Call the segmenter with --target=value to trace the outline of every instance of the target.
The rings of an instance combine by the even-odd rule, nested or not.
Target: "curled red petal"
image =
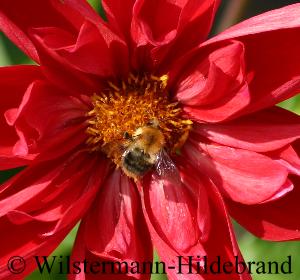
[[[214,107],[218,106],[218,102],[232,91],[239,89],[244,78],[244,47],[242,43],[235,41],[227,42],[227,43],[206,55],[204,54],[204,59],[197,59],[202,62],[192,66],[191,66],[187,73],[178,84],[178,88],[176,93],[176,97],[183,105],[204,107],[209,106]]]
[[[299,18],[300,12],[300,4],[295,4],[276,10],[270,11],[264,14],[254,17],[234,26],[217,36],[204,43],[204,48],[213,48],[217,46],[221,43],[228,40],[238,40],[244,44],[245,52],[246,75],[251,97],[251,101],[249,105],[238,113],[239,115],[246,114],[260,110],[264,108],[272,106],[299,93],[300,89],[300,78],[298,68],[300,61],[300,57],[297,46],[297,40],[300,30],[300,22]],[[256,50],[259,45],[259,52]]]
[[[226,40],[241,37],[270,32],[271,31],[278,31],[288,29],[298,28],[300,24],[300,20],[298,16],[300,7],[299,3],[295,4],[289,5],[279,9],[269,11],[246,20],[240,23],[229,28],[220,34],[216,36],[205,42],[205,44],[210,44],[214,42],[218,42],[222,40]]]
[[[19,153],[15,153],[14,147],[19,138],[19,137],[15,129],[8,124],[4,113],[11,109],[16,108],[21,102],[24,94],[32,82],[42,79],[44,79],[39,67],[35,66],[13,66],[11,67],[4,67],[0,68],[0,83],[2,99],[0,110],[0,124],[2,135],[0,142],[0,169],[14,168],[20,166],[25,165],[35,156],[32,154],[22,155]]]
[[[102,24],[98,26],[86,20],[81,26],[78,34],[70,33],[65,28],[51,27],[36,28],[32,30],[31,35],[37,40],[36,44],[41,46],[46,56],[43,65],[47,67],[48,63],[47,56],[52,57],[57,63],[70,68],[75,72],[74,75],[78,75],[77,71],[89,74],[97,75],[103,77],[114,76],[128,71],[128,57],[126,44],[106,26]],[[94,78],[87,75],[87,78]]]
[[[14,127],[19,137],[19,141],[14,145],[13,152],[16,156],[27,156],[32,154],[36,155],[44,152],[43,158],[47,154],[52,158],[68,151],[84,142],[86,138],[84,131],[86,126],[85,121],[86,117],[85,115],[88,110],[88,106],[79,99],[64,92],[44,81],[34,81],[28,88],[19,106],[6,111],[5,116],[8,123]],[[64,145],[62,149],[60,145],[69,139],[69,145]],[[74,138],[74,135],[79,136]]]
[[[250,103],[250,95],[248,86],[245,75],[244,54],[244,48],[243,44],[237,41],[225,42],[217,48],[205,53],[205,51],[193,57],[193,60],[183,73],[180,75],[178,85],[177,85],[175,98],[181,102],[185,111],[189,117],[198,121],[213,122],[217,122],[222,121],[231,117],[244,108]]]
[[[140,65],[141,67],[149,69],[154,66],[160,65],[161,70],[168,71],[171,67],[171,63],[175,63],[174,58],[178,58],[204,40],[207,36],[211,27],[212,21],[216,12],[220,1],[216,0],[209,0],[201,1],[193,0],[167,1],[155,0],[157,1],[143,0],[139,0],[135,2],[133,10],[133,17],[131,27],[131,33],[135,46],[134,52],[135,56],[135,65]],[[151,11],[155,11],[154,15]]]
[[[208,123],[196,125],[194,131],[198,134],[216,143],[237,148],[259,152],[266,152],[282,148],[300,138],[300,119],[298,115],[278,107],[274,107],[242,117],[231,121],[213,124]]]
[[[184,148],[183,153],[189,160],[191,164],[197,167],[200,171],[209,176],[225,195],[236,201],[246,204],[252,204],[261,203],[271,198],[279,192],[283,194],[282,189],[283,185],[287,191],[291,191],[291,186],[287,182],[288,170],[281,164],[264,155],[250,151],[244,150],[213,144],[195,144],[187,143]]]
[[[154,45],[162,45],[167,44],[172,40],[189,25],[194,24],[195,29],[200,23],[199,18],[203,20],[208,9],[215,5],[217,6],[216,1],[212,1],[208,0],[204,1],[186,0],[182,0],[174,2],[157,0],[156,1],[140,0],[135,2],[134,11],[134,19],[139,21],[138,23],[141,30],[139,35],[143,36]],[[207,35],[211,26],[211,19],[207,19],[203,22],[204,24],[198,34],[199,40],[204,39]],[[150,12],[155,10],[155,16]],[[137,35],[137,33],[133,33],[133,35]],[[213,15],[211,15],[212,19]]]
[[[270,156],[277,160],[281,164],[287,168],[290,174],[298,175],[299,177],[300,173],[300,155],[299,157],[300,151],[299,144],[299,140],[298,140],[293,143],[284,147],[284,148],[274,151],[270,152],[269,155]]]
[[[227,202],[229,210],[233,218],[237,220],[237,222],[243,226],[249,231],[260,238],[276,241],[296,240],[300,240],[300,226],[299,217],[300,213],[299,208],[299,198],[300,192],[299,177],[292,177],[292,181],[295,186],[293,190],[282,198],[259,205],[244,205],[230,201]]]
[[[14,2],[6,0],[0,2],[0,27],[13,42],[31,58],[38,63],[40,62],[39,51],[32,39],[32,38],[29,32],[32,28],[49,27],[62,27],[71,32],[76,32],[83,22],[84,18],[87,18],[96,22],[101,22],[100,18],[87,2],[82,0],[76,0],[56,1],[46,0],[42,2],[38,0],[30,0],[25,3],[23,0],[16,0]]]

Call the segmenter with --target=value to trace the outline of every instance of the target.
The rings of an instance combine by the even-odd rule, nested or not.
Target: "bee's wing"
[[[178,170],[174,163],[167,153],[164,149],[161,149],[157,156],[157,160],[155,166],[156,173],[160,179],[171,183],[171,184],[180,186],[181,184],[181,178]]]

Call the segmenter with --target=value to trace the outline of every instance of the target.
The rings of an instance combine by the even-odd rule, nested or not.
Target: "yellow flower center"
[[[93,109],[87,114],[89,115],[87,132],[89,136],[87,143],[91,151],[102,151],[118,165],[120,162],[120,153],[116,152],[111,152],[112,148],[108,150],[106,146],[118,145],[128,137],[131,137],[140,128],[156,122],[158,128],[161,132],[165,140],[164,149],[170,153],[176,152],[185,142],[192,124],[190,120],[183,119],[181,115],[182,111],[177,102],[170,102],[168,92],[166,88],[168,80],[168,76],[166,75],[159,77],[152,75],[136,75],[130,74],[127,81],[121,81],[119,85],[108,81],[108,87],[99,95],[95,94],[92,98]]]

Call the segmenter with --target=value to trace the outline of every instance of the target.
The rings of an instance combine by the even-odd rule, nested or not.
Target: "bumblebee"
[[[157,120],[153,120],[146,124],[146,125],[139,128],[131,135],[125,131],[123,139],[106,144],[102,149],[108,156],[110,158],[114,159],[115,163],[120,167],[127,176],[137,181],[143,177],[148,172],[153,169],[156,175],[162,179],[175,182],[176,179],[176,184],[180,184],[180,178],[179,173],[175,165],[165,150],[165,138],[159,127]]]
[[[122,156],[121,163],[121,167],[126,175],[135,179],[141,177],[154,167],[156,163],[160,160],[161,152],[164,147],[165,143],[165,139],[163,133],[159,130],[157,122],[153,121],[147,125],[139,128],[135,131],[131,137],[129,135],[125,135],[125,137],[129,138],[129,143],[124,152]]]

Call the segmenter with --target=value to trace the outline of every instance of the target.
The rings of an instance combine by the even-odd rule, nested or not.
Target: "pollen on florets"
[[[170,151],[174,151],[182,145],[185,141],[192,124],[192,121],[181,118],[182,110],[177,102],[170,102],[167,89],[168,76],[166,75],[159,77],[152,75],[136,75],[130,74],[127,80],[123,80],[119,83],[107,82],[107,88],[100,93],[92,95],[92,101],[93,109],[87,114],[89,115],[87,132],[89,136],[87,143],[92,151],[102,150],[102,148],[105,144],[120,141],[124,138],[125,133],[131,135],[140,127],[144,126],[151,121],[156,120],[160,129],[166,140],[166,148]]]

